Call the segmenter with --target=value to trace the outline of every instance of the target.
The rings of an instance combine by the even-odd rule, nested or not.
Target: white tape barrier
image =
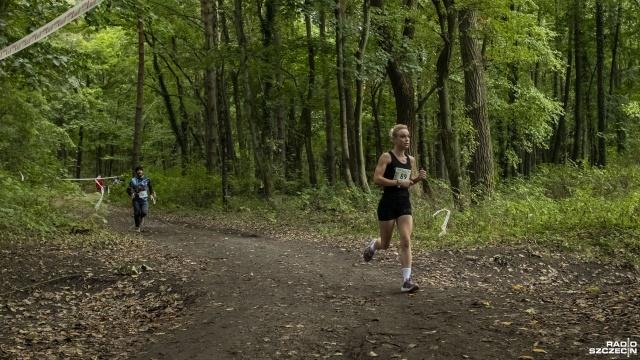
[[[434,217],[440,213],[445,212],[446,210],[447,214],[441,228],[442,231],[440,232],[439,236],[442,236],[446,234],[446,229],[448,222],[450,218],[451,211],[445,208],[446,209],[443,209],[439,210],[432,215],[432,217]]]
[[[33,32],[27,36],[0,51],[0,60],[10,56],[43,39],[55,32],[67,24],[103,2],[103,0],[83,0],[72,8],[52,21]]]
[[[63,181],[94,181],[97,179],[95,178],[71,178],[67,179],[60,179]],[[101,179],[113,179],[118,178],[118,176],[115,176],[111,177],[101,177]]]

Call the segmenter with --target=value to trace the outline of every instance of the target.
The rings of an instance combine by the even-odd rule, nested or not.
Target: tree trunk
[[[183,131],[184,128],[181,124],[188,125],[183,114],[183,118],[180,125],[178,121],[165,80],[164,75],[161,70],[158,59],[159,57],[155,48],[156,40],[152,32],[151,35],[151,40],[147,39],[147,41],[153,50],[153,66],[158,82],[160,89],[160,95],[164,102],[171,129],[174,133],[177,142],[180,148],[181,158],[181,162],[182,176],[186,175],[186,168],[188,160],[188,141],[186,135]],[[182,89],[179,78],[170,68],[175,78],[179,92],[183,90]],[[182,108],[180,109],[186,112],[186,109]],[[170,69],[168,64],[165,58],[165,62]]]
[[[231,77],[233,89],[233,98],[235,111],[236,129],[238,141],[238,146],[242,159],[248,160],[249,156],[249,152],[246,141],[245,136],[245,128],[243,125],[242,107],[241,103],[239,85],[238,79],[240,71],[233,71]]]
[[[306,33],[308,45],[309,76],[307,97],[304,105],[303,106],[301,120],[304,124],[305,148],[309,170],[309,179],[312,186],[317,188],[317,179],[315,162],[313,154],[312,141],[312,122],[311,103],[313,98],[315,83],[315,51],[313,43],[311,17],[309,13],[305,13],[305,17]],[[310,7],[309,0],[307,0],[307,7]]]
[[[440,0],[432,0],[437,11],[441,30],[441,36],[444,42],[437,61],[436,68],[436,83],[438,91],[439,113],[438,111],[439,129],[439,136],[442,147],[443,156],[451,187],[454,203],[456,208],[461,209],[464,207],[461,196],[461,186],[460,157],[456,134],[453,127],[448,84],[453,46],[457,24],[457,12],[451,0],[442,0],[445,7],[443,10]]]
[[[143,105],[144,83],[144,44],[145,40],[143,19],[139,16],[137,25],[138,31],[138,65],[137,88],[137,96],[135,116],[133,140],[132,161],[131,168],[133,176],[135,174],[135,169],[140,163],[142,128],[142,115]]]
[[[613,104],[613,98],[615,86],[615,79],[617,75],[618,60],[617,53],[618,52],[619,36],[621,27],[622,5],[622,0],[619,0],[618,4],[614,36],[612,43],[612,47],[611,66],[609,82],[609,111],[611,111]],[[623,153],[626,149],[626,132],[619,119],[615,119],[617,153]]]
[[[206,97],[205,120],[205,151],[207,174],[213,174],[215,167],[215,160],[218,148],[219,135],[218,134],[218,113],[217,92],[218,90],[215,63],[208,58],[205,73]],[[217,49],[217,41],[216,37],[217,31],[217,6],[214,0],[201,0],[201,14],[203,19],[205,34],[204,48],[206,56],[211,54]]]
[[[77,179],[81,177],[81,173],[83,156],[83,147],[84,129],[82,125],[79,127],[78,134],[78,142],[76,155],[76,159],[75,176]]]
[[[250,82],[247,61],[247,41],[244,32],[242,12],[242,0],[234,0],[234,20],[240,55],[240,69],[243,79],[245,94],[245,106],[246,118],[248,120],[255,163],[263,183],[264,195],[268,199],[271,195],[271,187],[267,165],[263,160],[263,154],[260,152],[261,148],[258,140],[258,136],[254,118],[252,113],[255,108]]]
[[[558,164],[564,163],[566,154],[566,143],[567,131],[566,116],[568,109],[570,98],[571,76],[573,59],[572,58],[573,54],[572,39],[572,28],[570,28],[568,38],[569,36],[567,55],[567,59],[565,79],[563,99],[563,112],[559,119],[558,124],[554,138],[554,142],[552,148],[552,162]]]
[[[324,105],[325,125],[326,147],[325,162],[326,160],[326,174],[328,182],[332,185],[335,184],[335,173],[336,175],[334,142],[333,137],[333,120],[331,106],[331,96],[330,81],[331,77],[330,77],[326,68],[330,65],[325,61],[323,75],[324,82],[323,86],[324,90]],[[327,44],[326,35],[326,15],[324,9],[320,14],[320,37],[323,44]]]
[[[343,17],[342,12],[343,12],[341,0],[335,0],[336,36],[336,52],[338,92],[340,107],[340,120],[341,136],[342,158],[342,169],[343,179],[348,187],[353,187],[353,182],[350,167],[350,162],[349,145],[347,127],[347,108],[345,90],[345,79],[344,74],[345,70],[344,57],[344,50]]]
[[[392,54],[400,52],[394,48],[394,42],[390,27],[385,24],[379,24],[377,27],[381,37],[381,47],[390,57],[386,65],[386,71],[392,86],[396,107],[396,123],[408,125],[407,126],[411,134],[417,134],[415,103],[415,88],[413,84],[413,74],[406,69],[405,64],[407,60]],[[414,38],[415,28],[414,20],[410,18],[405,18],[402,35],[405,40],[411,40]],[[403,5],[410,9],[415,9],[417,5],[417,0],[403,0]],[[382,9],[384,5],[384,0],[372,0],[371,5]],[[409,151],[412,155],[417,153],[417,142],[412,142]]]
[[[381,81],[376,82],[371,89],[371,102],[372,112],[374,123],[375,142],[376,152],[378,156],[382,154],[383,150],[382,145],[382,137],[381,132],[382,132],[380,120],[380,108],[381,108],[384,80],[379,80]]]
[[[418,151],[417,155],[419,169],[428,169],[428,165],[427,160],[428,159],[427,148],[425,145],[425,135],[426,125],[425,112],[423,108],[419,106],[419,110],[417,111],[418,129],[418,134],[417,138],[418,146]],[[424,180],[421,185],[423,191],[430,197],[434,196],[429,185],[429,181]],[[418,103],[422,103],[425,101],[418,90]]]
[[[287,152],[288,160],[287,168],[290,169],[285,175],[287,180],[302,180],[302,171],[303,167],[302,162],[302,153],[304,145],[304,125],[300,123],[296,120],[296,112],[295,97],[292,97],[290,101],[290,105],[288,113],[289,134],[287,136]]]
[[[352,180],[360,186],[359,179],[360,181],[359,173],[358,160],[356,152],[356,146],[355,113],[352,88],[353,80],[350,71],[345,70],[350,67],[345,57],[343,74],[344,80],[344,87],[346,110],[346,123],[350,160],[349,165],[352,176]],[[343,37],[342,43],[343,47],[343,55],[346,50],[347,38]],[[346,20],[343,13],[343,21],[347,21]]]
[[[220,131],[225,131],[225,142],[227,151],[225,161],[228,166],[227,170],[231,170],[232,168],[237,171],[236,167],[237,161],[237,157],[234,144],[231,123],[231,103],[228,90],[228,83],[225,79],[225,68],[226,60],[222,63],[222,68],[219,75],[219,93],[220,102],[223,106],[223,110],[221,114],[223,124]],[[226,15],[224,11],[220,11],[219,28],[224,38],[225,45],[230,46],[231,42],[228,30]],[[224,0],[218,0],[218,9],[224,9]],[[228,73],[230,77],[234,76],[235,72],[232,68]],[[220,33],[219,31],[218,37],[220,37]]]
[[[575,60],[575,79],[574,92],[575,96],[574,107],[574,120],[575,124],[573,140],[573,147],[571,159],[575,162],[577,162],[582,159],[583,155],[582,151],[583,133],[584,121],[582,112],[583,100],[583,89],[582,85],[583,77],[583,66],[581,34],[581,30],[580,23],[581,19],[580,14],[580,0],[574,0],[574,38]]]
[[[606,135],[607,131],[605,93],[603,75],[604,77],[604,52],[603,7],[602,0],[596,0],[596,38],[597,48],[596,52],[597,82],[597,107],[598,133],[597,137],[598,143],[597,147],[599,156],[597,161],[597,165],[602,168],[606,167]]]
[[[466,115],[471,119],[476,131],[474,140],[477,144],[477,148],[473,154],[470,165],[471,171],[471,186],[474,194],[480,198],[492,197],[494,189],[493,168],[493,151],[489,119],[487,103],[487,90],[480,44],[474,36],[473,32],[477,31],[477,10],[465,9],[460,11],[460,40],[461,52],[464,70]]]
[[[263,155],[268,164],[273,164],[273,150],[270,146],[273,138],[273,132],[275,101],[275,75],[272,70],[267,70],[265,75],[261,76],[263,80],[263,94],[261,103],[262,113],[260,126],[261,140]],[[263,62],[270,68],[277,68],[276,60],[274,56],[274,47],[277,47],[279,39],[277,25],[277,8],[276,0],[266,0],[264,3],[264,9],[265,17],[262,16],[262,0],[258,2],[258,13],[260,21],[260,27],[262,35],[262,42],[264,49]]]
[[[369,36],[370,14],[370,0],[363,0],[363,21],[361,25],[361,36],[359,42],[358,49],[356,53],[356,103],[354,115],[356,154],[357,160],[359,181],[358,182],[360,186],[364,191],[369,192],[368,179],[367,181],[364,153],[362,134],[362,111],[364,99],[364,75],[363,70],[364,54]]]

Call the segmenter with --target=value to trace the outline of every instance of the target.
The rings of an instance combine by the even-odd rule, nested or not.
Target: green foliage
[[[636,258],[640,253],[640,247],[634,240],[639,230],[640,205],[640,170],[637,166],[631,167],[617,165],[605,171],[597,169],[579,170],[572,167],[553,166],[543,167],[539,173],[529,181],[519,179],[503,184],[497,192],[496,197],[466,212],[453,214],[450,237],[444,238],[443,244],[450,245],[455,243],[470,245],[526,241],[549,247],[555,247],[599,255],[609,256],[624,253],[626,258]]]
[[[21,181],[21,174],[0,170],[0,222],[0,241],[39,237],[67,232],[79,220],[72,215],[85,211],[75,206],[81,206],[75,201],[61,201],[66,195],[76,199],[82,197],[75,185],[69,183],[53,182],[45,176],[38,176],[34,174],[25,175],[25,181]]]

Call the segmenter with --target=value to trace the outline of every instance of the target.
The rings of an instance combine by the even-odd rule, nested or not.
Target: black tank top
[[[386,167],[383,177],[392,180],[401,180],[403,181],[410,180],[411,168],[411,160],[407,155],[407,163],[401,163],[392,151],[388,151],[391,157],[391,162]],[[385,186],[383,196],[390,197],[408,197],[409,193],[408,188],[400,188],[396,185],[391,186]]]

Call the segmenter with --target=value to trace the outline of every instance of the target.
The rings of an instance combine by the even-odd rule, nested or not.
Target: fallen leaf
[[[518,360],[534,360],[534,358],[530,356],[520,356],[519,355]]]
[[[600,292],[600,288],[597,286],[591,286],[586,289],[587,292],[591,293],[596,294]]]
[[[377,354],[375,352],[371,351],[368,353],[368,356],[373,357],[377,357]]]
[[[546,354],[547,352],[545,350],[537,348],[533,348],[533,350],[532,351],[536,353],[542,353]]]
[[[507,325],[507,326],[512,324],[512,322],[502,322],[499,324],[506,325]]]

